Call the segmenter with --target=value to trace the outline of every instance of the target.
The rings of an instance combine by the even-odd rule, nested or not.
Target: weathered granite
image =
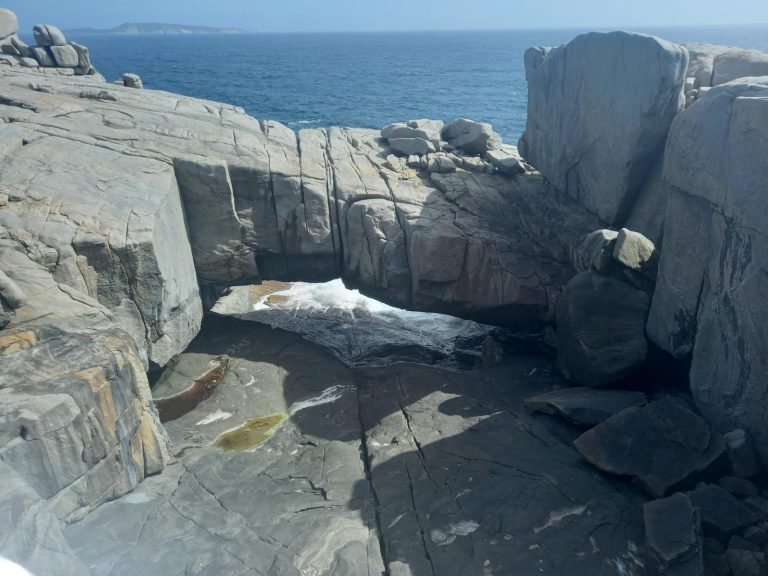
[[[90,571],[76,556],[65,539],[58,520],[52,512],[47,502],[10,467],[0,459],[0,519],[2,526],[0,533],[0,570],[3,573],[2,556],[21,565],[37,574],[54,574],[58,576],[90,576]]]
[[[543,422],[524,413],[523,400],[529,393],[546,390],[556,380],[548,357],[521,353],[510,364],[463,373],[405,364],[350,370],[320,348],[293,335],[251,322],[213,318],[202,337],[191,347],[192,354],[231,357],[228,372],[211,397],[180,418],[167,424],[179,461],[129,495],[102,506],[83,521],[65,528],[66,539],[95,576],[133,574],[138,557],[147,576],[180,576],[200,569],[212,574],[334,574],[344,576],[391,574],[421,576],[519,572],[524,574],[569,572],[575,576],[612,576],[618,563],[639,571],[642,560],[642,498],[632,491],[623,492],[596,476],[567,442],[559,439],[565,425]],[[271,431],[264,443],[242,452],[221,452],[209,443],[249,419],[280,413],[290,417]]]
[[[26,44],[16,35],[17,25],[16,16],[7,9],[0,16],[0,67],[18,68],[22,67],[41,74],[66,76],[87,75],[101,81],[105,80],[92,66],[87,48],[67,41],[61,30],[51,25],[36,25],[33,30],[36,45],[31,47]],[[14,30],[4,37],[4,31]]]
[[[557,359],[558,367],[565,378],[583,386],[602,387],[619,382],[633,373],[645,362],[648,348],[644,330],[650,303],[647,293],[615,278],[590,271],[580,273],[569,282],[564,291],[557,314]]]
[[[765,406],[768,335],[764,329],[768,316],[763,295],[767,289],[768,251],[767,233],[768,196],[761,193],[768,178],[768,140],[764,127],[768,125],[768,78],[741,80],[715,88],[677,117],[670,134],[665,161],[665,177],[676,189],[667,209],[667,221],[676,223],[666,228],[658,279],[647,326],[648,336],[662,348],[679,357],[692,353],[691,386],[696,401],[704,416],[724,432],[741,427],[752,436],[764,460],[768,455],[768,432]]]
[[[164,435],[147,397],[144,368],[163,365],[186,346],[198,331],[202,315],[201,291],[268,278],[327,279],[340,276],[369,293],[403,306],[524,324],[551,322],[559,291],[570,275],[570,249],[582,235],[598,226],[596,219],[547,185],[538,173],[525,173],[511,179],[480,158],[457,154],[443,157],[457,168],[449,174],[387,163],[386,147],[375,131],[334,128],[296,133],[275,122],[255,120],[234,107],[166,94],[106,85],[88,77],[47,77],[8,70],[0,79],[1,187],[8,199],[0,208],[0,262],[9,281],[2,286],[13,312],[5,333],[12,339],[3,372],[2,391],[19,397],[6,406],[33,406],[37,421],[56,413],[63,423],[64,440],[44,428],[25,439],[9,419],[4,460],[42,493],[59,518],[77,519],[101,503],[131,490],[146,476],[160,471],[168,462]],[[52,397],[33,405],[25,400],[34,389],[50,389]],[[78,343],[80,352],[60,361],[68,344]],[[98,400],[109,389],[112,401]],[[14,298],[14,284],[23,296]],[[34,365],[35,377],[25,374]]]
[[[584,34],[565,45],[547,52],[543,57],[529,58],[527,72],[529,91],[527,127],[519,146],[523,157],[540,171],[553,185],[599,216],[606,223],[620,227],[626,220],[650,169],[662,152],[672,120],[684,106],[683,87],[688,58],[685,48],[652,37],[621,32]]]

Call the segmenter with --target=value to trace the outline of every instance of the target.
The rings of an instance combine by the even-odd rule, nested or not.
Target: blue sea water
[[[379,128],[394,121],[426,117],[447,120],[464,117],[491,122],[507,143],[516,143],[525,126],[527,94],[522,55],[529,46],[564,44],[582,30],[544,30],[398,33],[262,34],[227,36],[73,36],[69,38],[89,46],[94,64],[110,81],[118,78],[125,72],[136,72],[143,78],[145,86],[240,105],[257,118],[278,120],[295,129],[334,125]],[[707,42],[768,50],[768,25],[736,28],[676,28],[639,30],[679,42]]]

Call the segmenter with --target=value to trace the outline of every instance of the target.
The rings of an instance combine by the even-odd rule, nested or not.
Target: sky
[[[82,27],[109,28],[127,22],[151,22],[245,28],[250,31],[272,32],[430,30],[524,28],[598,28],[764,24],[768,23],[768,0],[580,0],[255,0],[90,0],[0,0],[0,6],[18,13],[21,32],[29,32],[36,23],[52,23],[64,29]]]

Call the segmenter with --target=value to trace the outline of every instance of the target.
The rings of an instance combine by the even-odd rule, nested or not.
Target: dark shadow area
[[[647,499],[630,483],[602,476],[570,446],[581,430],[554,417],[528,414],[523,405],[524,399],[566,385],[555,372],[551,356],[543,353],[538,344],[510,338],[495,366],[453,371],[403,362],[382,367],[349,368],[320,346],[305,342],[299,336],[252,322],[211,315],[188,351],[217,355],[236,353],[236,357],[274,364],[283,374],[286,405],[304,401],[308,390],[321,394],[338,374],[354,380],[359,426],[351,430],[345,423],[350,419],[333,403],[306,408],[290,417],[305,442],[359,442],[367,481],[358,483],[346,506],[366,517],[374,509],[387,573],[420,576],[479,574],[537,576],[543,573],[585,575],[642,574],[639,563],[642,540],[641,504]],[[342,566],[346,552],[338,550],[336,562]]]

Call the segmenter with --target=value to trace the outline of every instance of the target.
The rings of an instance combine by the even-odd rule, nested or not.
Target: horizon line
[[[165,25],[182,27],[186,26],[208,28],[220,30],[243,30],[231,35],[268,34],[377,34],[394,33],[425,33],[458,32],[494,32],[571,30],[578,31],[590,30],[595,31],[630,31],[634,29],[665,29],[746,28],[768,27],[768,20],[764,22],[752,22],[720,24],[643,24],[621,25],[601,25],[591,26],[587,25],[565,26],[494,27],[458,28],[409,29],[368,29],[304,30],[256,30],[235,26],[215,26],[189,23],[179,24],[167,22],[125,22],[109,28],[98,28],[90,26],[82,26],[63,28],[64,32],[87,30],[106,32],[127,24],[144,24]],[[164,34],[122,34],[126,36],[148,35],[155,36]],[[207,34],[203,32],[194,34],[202,36]],[[218,35],[215,31],[209,35]],[[171,36],[184,34],[166,34]]]

